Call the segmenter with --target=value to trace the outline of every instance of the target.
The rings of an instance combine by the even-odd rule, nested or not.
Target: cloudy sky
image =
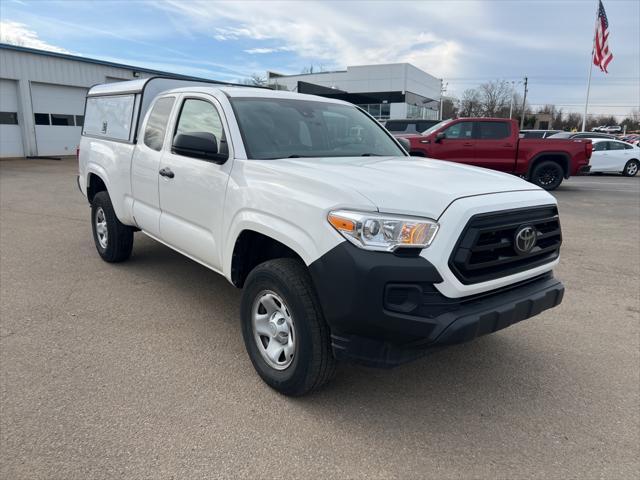
[[[552,103],[566,110],[581,111],[584,99],[597,2],[593,0],[454,0],[401,2],[397,1],[246,1],[220,2],[191,0],[143,1],[55,1],[3,0],[0,4],[1,38],[3,42],[53,50],[174,72],[236,82],[254,73],[263,75],[266,70],[295,74],[312,64],[317,69],[333,70],[352,65],[399,62],[409,62],[448,82],[449,94],[459,95],[466,89],[492,79],[519,81],[527,74],[529,81],[529,98],[532,106]],[[611,33],[610,45],[615,57],[606,76],[596,69],[593,73],[591,112],[624,115],[640,105],[640,2],[636,0],[603,0],[609,19]]]

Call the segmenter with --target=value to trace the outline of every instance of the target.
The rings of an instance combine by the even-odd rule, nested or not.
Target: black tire
[[[639,161],[635,159],[631,159],[626,163],[622,173],[624,176],[631,177],[635,176],[640,168],[640,163]]]
[[[101,191],[96,194],[91,204],[91,221],[94,241],[97,251],[103,260],[110,263],[122,262],[130,257],[133,246],[133,228],[122,224],[118,219],[113,208],[109,195],[106,191]],[[98,234],[98,217],[106,222],[106,239]]]
[[[251,361],[258,374],[272,388],[287,396],[300,396],[318,389],[333,377],[336,366],[336,361],[332,353],[329,328],[324,319],[321,308],[306,266],[297,259],[282,258],[264,262],[251,271],[245,283],[241,303],[241,319],[244,342]],[[284,369],[278,370],[269,364],[259,349],[258,340],[254,334],[253,317],[254,307],[265,291],[274,293],[282,299],[294,325],[295,339],[294,353],[290,362]]]
[[[564,171],[561,165],[553,161],[542,161],[534,167],[529,179],[530,182],[535,184],[548,191],[556,189],[562,182],[564,177]]]

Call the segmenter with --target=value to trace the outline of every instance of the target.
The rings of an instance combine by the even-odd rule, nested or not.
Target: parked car
[[[164,91],[158,78],[98,85],[89,90],[79,153],[78,187],[88,200],[95,248],[105,262],[121,262],[130,257],[137,230],[219,273],[242,291],[240,322],[246,349],[255,369],[268,385],[287,395],[299,395],[314,390],[329,380],[339,359],[348,359],[374,366],[394,366],[441,347],[470,340],[531,317],[562,302],[564,287],[551,273],[558,262],[562,236],[555,198],[518,177],[452,163],[409,157],[398,141],[365,112],[346,102],[290,92],[242,87],[188,85]]]
[[[546,138],[553,139],[591,139],[598,138],[615,139],[614,135],[602,133],[584,132],[559,132]]]
[[[520,138],[546,138],[557,133],[561,132],[561,130],[520,130]]]
[[[520,139],[518,126],[516,120],[484,118],[461,118],[441,122],[420,135],[404,135],[409,140],[411,154],[489,168],[522,176],[547,190],[552,190],[558,187],[564,178],[574,175],[583,174],[589,172],[589,160],[591,153],[591,142],[587,140],[560,140],[550,141],[546,139]]]
[[[640,146],[640,134],[628,134],[630,135],[622,136],[621,140],[631,144],[634,145]]]
[[[626,176],[635,176],[638,172],[640,165],[640,147],[632,145],[622,141],[602,139],[593,139],[593,153],[591,159],[591,172],[596,173],[604,172],[613,173],[620,173]]]
[[[613,134],[622,133],[623,130],[621,126],[617,125],[612,125],[610,126],[606,126],[601,128],[600,130],[602,133],[606,133]]]
[[[410,119],[393,119],[391,120],[387,120],[384,124],[385,128],[390,132],[394,134],[399,133],[399,134],[410,133],[420,133],[425,131],[440,121],[434,120]]]

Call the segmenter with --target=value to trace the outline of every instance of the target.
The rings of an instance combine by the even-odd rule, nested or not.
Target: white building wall
[[[84,105],[84,94],[91,86],[109,81],[124,80],[130,80],[134,78],[145,78],[154,75],[144,71],[79,61],[71,59],[8,49],[0,49],[0,77],[4,80],[17,81],[17,103],[20,138],[12,142],[21,142],[23,146],[23,155],[28,156],[73,154],[72,148],[55,153],[50,151],[43,153],[39,152],[33,113],[32,99],[34,84],[76,87],[77,101]],[[74,114],[77,106],[74,102],[73,111],[55,111],[42,113]],[[77,127],[59,127],[73,129],[79,131]],[[76,139],[79,143],[79,134],[75,133]],[[4,152],[0,152],[0,156],[8,156]],[[134,70],[139,74],[134,77]],[[57,108],[58,104],[52,106]]]
[[[288,90],[294,90],[297,86],[297,82],[301,81],[323,86],[329,88],[335,88],[351,93],[381,92],[392,91],[407,91],[436,100],[440,99],[440,80],[410,64],[402,63],[400,64],[393,64],[354,66],[347,67],[346,71],[314,73],[271,78],[270,83],[286,86]]]

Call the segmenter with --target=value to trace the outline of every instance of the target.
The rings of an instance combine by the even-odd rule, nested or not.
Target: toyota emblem
[[[514,239],[514,246],[515,250],[518,254],[523,255],[530,253],[535,246],[537,241],[537,233],[536,229],[532,226],[522,226],[516,231]]]

